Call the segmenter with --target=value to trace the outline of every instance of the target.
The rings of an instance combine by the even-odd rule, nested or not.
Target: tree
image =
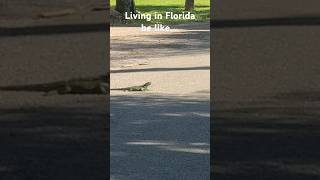
[[[194,8],[194,0],[186,0],[185,3],[185,10],[188,11],[192,11]]]
[[[122,14],[126,13],[124,12],[129,12],[136,13],[135,5],[135,1],[133,0],[116,0],[116,6],[115,10],[121,13]]]

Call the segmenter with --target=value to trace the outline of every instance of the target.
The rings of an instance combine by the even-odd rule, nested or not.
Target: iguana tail
[[[130,91],[137,91],[134,89],[143,89],[141,88],[145,89],[149,88],[147,87],[151,85],[151,82],[148,82],[140,86],[134,86],[123,88],[113,88],[109,90],[115,90]]]
[[[46,92],[51,90],[52,89],[61,87],[62,84],[60,83],[51,83],[49,84],[36,84],[24,85],[8,86],[4,86],[0,87],[0,90],[5,91],[39,91]]]
[[[128,88],[113,88],[109,90],[122,90],[123,91],[128,90]]]
[[[101,75],[103,76],[86,78],[73,79],[65,81],[58,81],[50,83],[38,84],[23,85],[7,86],[0,86],[0,90],[5,91],[37,91],[48,92],[52,90],[59,89],[67,87],[68,84],[74,81],[80,81],[78,82],[85,81],[99,81],[106,82],[107,84],[109,76]]]

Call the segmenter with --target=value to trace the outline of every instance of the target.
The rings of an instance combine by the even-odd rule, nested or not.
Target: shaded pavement
[[[214,50],[212,71],[213,83],[213,91],[212,132],[214,148],[212,148],[213,156],[213,176],[216,180],[223,179],[243,179],[247,180],[254,179],[270,180],[297,179],[320,179],[320,158],[318,141],[319,137],[318,129],[319,125],[319,71],[319,42],[317,38],[320,34],[318,1],[301,2],[296,0],[284,1],[268,1],[262,0],[258,3],[249,0],[239,1],[228,0],[215,2],[215,20],[212,24]]]
[[[108,107],[106,96],[87,95],[43,96],[43,92],[11,91],[0,91],[0,179],[7,180],[33,180],[40,179],[47,180],[70,179],[84,180],[99,179],[104,180],[108,178],[108,148],[107,125]],[[0,70],[1,74],[0,81],[0,86],[9,86],[51,83],[57,81],[64,81],[77,78],[95,77],[105,75],[107,71],[106,35],[107,27],[100,26],[105,23],[105,12],[88,12],[53,18],[44,19],[34,18],[37,13],[60,10],[66,8],[76,8],[83,5],[85,1],[40,1],[36,0],[20,1],[11,0],[4,4],[0,4]]]
[[[209,179],[209,151],[210,147],[209,143],[209,102],[207,98],[198,99],[200,98],[193,99],[189,96],[185,97],[178,97],[165,95],[147,94],[149,95],[135,94],[137,95],[116,96],[112,96],[111,103],[111,178],[115,180],[136,179],[197,179]]]

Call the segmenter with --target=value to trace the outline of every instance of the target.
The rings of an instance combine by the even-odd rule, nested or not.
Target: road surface
[[[213,168],[215,180],[253,180],[316,179],[320,179],[320,150],[318,145],[319,135],[319,121],[320,93],[319,74],[320,70],[319,51],[320,42],[317,38],[320,36],[319,15],[319,1],[313,0],[303,2],[298,0],[286,0],[280,1],[261,0],[257,1],[247,0],[238,1],[234,0],[219,0],[214,2],[215,16],[212,31],[214,38],[211,42],[214,46],[214,51],[212,67],[213,87],[213,129],[212,133],[214,146],[213,151]]]
[[[142,33],[139,28],[131,27],[119,27],[111,28],[111,88],[117,88],[142,84],[148,81],[152,82],[150,91],[137,93],[111,90],[111,102],[110,106],[111,124],[110,138],[111,146],[111,179],[116,180],[142,180],[183,179],[188,180],[201,179],[206,180],[210,179],[210,113],[210,59],[209,42],[210,36],[208,23],[179,26],[174,33]]]
[[[44,96],[42,92],[15,91],[0,91],[0,98],[0,180],[57,180],[61,179],[80,180],[105,180],[108,176],[107,172],[108,168],[107,163],[108,154],[107,149],[107,96],[88,95]],[[9,0],[6,5],[0,7],[0,73],[0,86],[25,85],[37,83],[46,83],[82,77],[100,76],[106,74],[107,69],[105,12],[88,12],[82,15],[76,14],[70,16],[45,19],[34,19],[35,13],[43,11],[54,11],[79,6],[79,1],[40,1],[33,0],[25,1]]]

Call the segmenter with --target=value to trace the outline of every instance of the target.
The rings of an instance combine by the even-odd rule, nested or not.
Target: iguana
[[[107,94],[109,91],[109,83],[108,85],[106,76],[101,76],[97,78],[77,79],[73,79],[65,81],[61,81],[44,84],[36,84],[28,85],[12,86],[0,87],[0,90],[15,91],[40,91],[44,92],[44,95],[52,95],[56,94],[60,95],[67,94]]]
[[[131,91],[147,91],[149,86],[151,85],[151,82],[148,82],[140,86],[134,86],[123,88],[119,88],[109,89],[112,90],[116,90]]]

